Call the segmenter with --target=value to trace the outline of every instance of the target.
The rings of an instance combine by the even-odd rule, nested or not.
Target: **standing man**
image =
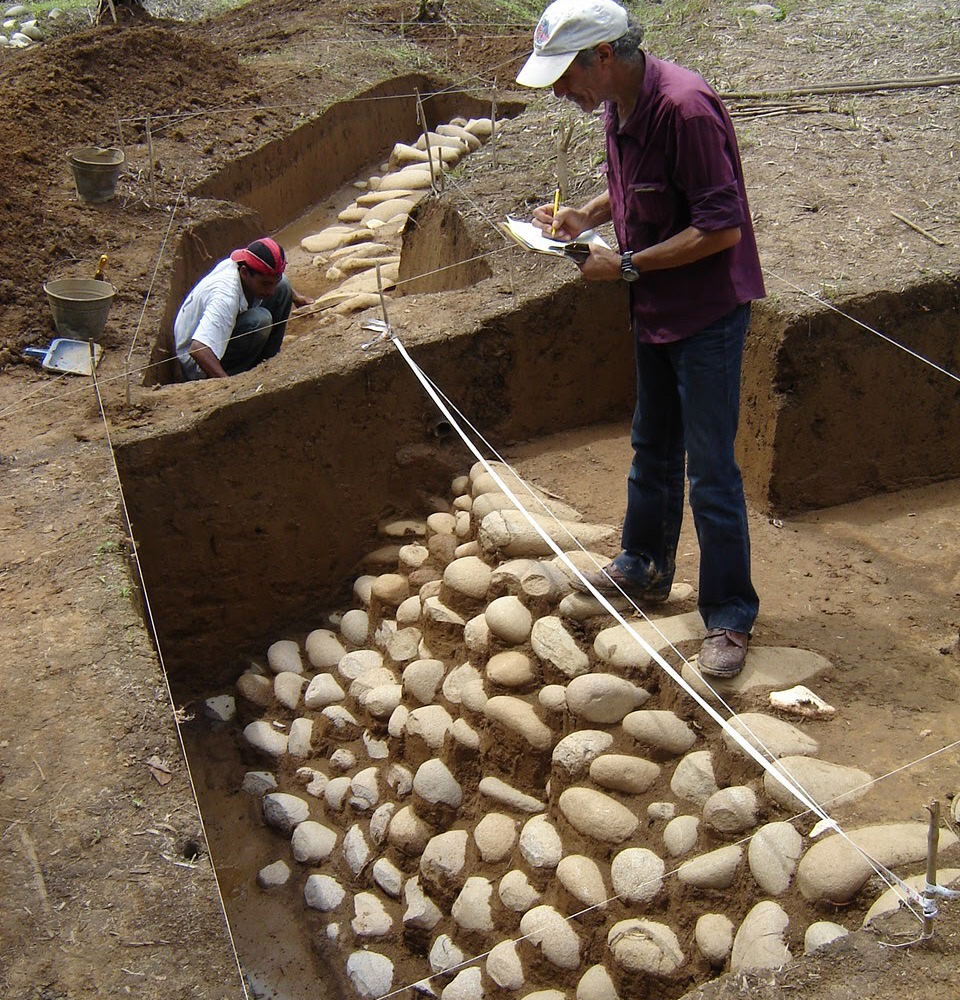
[[[734,129],[722,101],[698,74],[642,51],[643,31],[614,0],[555,0],[542,15],[534,34],[534,50],[516,80],[527,87],[547,87],[589,113],[605,105],[607,190],[579,208],[543,206],[534,211],[535,223],[567,240],[612,218],[621,253],[594,247],[580,269],[587,280],[628,282],[637,368],[637,399],[632,428],[633,457],[620,556],[588,579],[600,592],[653,603],[665,600],[670,592],[683,510],[685,454],[692,509],[701,552],[698,605],[708,631],[698,656],[701,673],[727,678],[741,671],[760,602],[751,582],[748,526],[741,474],[734,456],[743,347],[753,299],[763,297],[764,290]]]
[[[291,306],[309,305],[313,300],[296,293],[283,273],[286,267],[285,251],[275,240],[265,237],[231,253],[230,257],[220,262],[192,289],[179,310],[174,325],[175,349],[183,375],[188,380],[228,377],[251,369],[280,351]]]

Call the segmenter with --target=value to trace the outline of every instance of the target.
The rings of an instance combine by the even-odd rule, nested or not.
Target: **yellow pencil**
[[[556,230],[556,217],[560,206],[561,190],[559,186],[556,189],[554,201],[552,222],[551,229],[551,236],[555,236]]]

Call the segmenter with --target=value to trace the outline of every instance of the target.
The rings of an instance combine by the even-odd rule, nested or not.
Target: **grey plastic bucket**
[[[103,332],[116,288],[108,282],[92,279],[59,279],[45,283],[43,287],[50,305],[57,333],[63,337],[81,340],[96,340]]]
[[[110,199],[114,196],[116,183],[125,159],[123,151],[115,148],[79,147],[70,151],[67,155],[73,174],[77,191],[80,197],[89,202],[102,202]]]

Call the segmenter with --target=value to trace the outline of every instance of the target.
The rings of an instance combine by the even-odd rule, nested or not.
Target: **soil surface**
[[[243,996],[174,717],[176,706],[145,624],[108,436],[140,425],[167,428],[229,396],[233,387],[200,387],[191,399],[131,383],[127,406],[124,373],[147,365],[166,302],[170,239],[210,209],[187,193],[225,164],[293,130],[323,109],[386,78],[419,68],[490,97],[495,77],[501,100],[529,44],[535,16],[504,15],[478,0],[448,0],[439,21],[417,24],[415,3],[279,0],[246,6],[213,20],[90,27],[0,59],[5,100],[0,143],[7,168],[0,181],[0,407],[0,648],[0,694],[5,714],[0,750],[0,889],[5,917],[0,928],[0,993],[7,998]],[[936,753],[888,779],[846,821],[922,818],[925,800],[952,795],[960,784],[956,740],[960,563],[954,544],[960,503],[955,483],[944,483],[779,522],[752,512],[755,576],[763,601],[757,641],[813,648],[835,664],[817,692],[841,709],[823,756],[856,761],[877,776]],[[733,97],[768,290],[786,314],[821,308],[814,295],[854,313],[864,298],[938,279],[956,281],[960,182],[960,87],[882,90],[773,98]],[[742,94],[844,81],[891,81],[949,73],[960,65],[960,15],[950,2],[783,2],[783,19],[751,14],[737,3],[667,0],[641,9],[651,51],[695,67],[722,91]],[[935,945],[923,950],[847,950],[784,970],[777,986],[749,979],[708,988],[705,996],[757,995],[794,987],[806,996],[941,997],[956,989],[958,905],[948,903]],[[598,124],[535,94],[521,130],[506,133],[500,175],[459,177],[464,212],[526,212],[555,187],[555,130],[572,122],[570,201],[598,190]],[[102,342],[108,352],[99,370],[106,419],[88,379],[53,378],[21,355],[23,345],[46,343],[55,335],[41,288],[52,277],[92,275],[102,252],[118,292]],[[627,460],[624,426],[568,435],[512,450],[522,470],[592,516],[617,521]],[[96,207],[78,201],[63,155],[72,145],[124,145],[128,161],[114,200]],[[319,370],[344,348],[347,321],[317,321],[309,362]],[[541,263],[522,258],[496,278],[525,292],[552,278]],[[293,336],[290,350],[255,375],[267,390],[304,364]],[[695,582],[696,545],[687,527],[679,571]],[[908,340],[908,324],[887,334]]]

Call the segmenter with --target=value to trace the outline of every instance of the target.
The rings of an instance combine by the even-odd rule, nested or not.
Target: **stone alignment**
[[[809,817],[791,821],[790,800],[727,738],[700,725],[695,709],[670,696],[647,657],[606,615],[586,615],[584,602],[573,604],[567,568],[516,547],[516,532],[501,546],[503,510],[487,498],[496,487],[479,464],[452,483],[452,502],[423,521],[395,521],[380,528],[394,548],[373,553],[378,573],[358,577],[354,590],[358,606],[332,615],[302,645],[281,639],[236,682],[237,724],[250,755],[270,766],[246,773],[243,790],[262,798],[264,821],[277,833],[277,850],[256,877],[263,892],[293,880],[302,886],[304,905],[321,914],[358,997],[372,998],[422,979],[417,991],[448,1000],[478,1000],[487,992],[602,1000],[628,995],[674,997],[719,971],[773,968],[824,942],[846,929],[817,919],[816,904],[854,900],[871,871],[836,834],[811,843]],[[863,795],[867,772],[818,759],[817,721],[800,727],[766,714],[748,713],[734,719],[820,797]],[[850,834],[890,864],[919,862],[925,855],[925,822],[873,826]],[[752,651],[769,686],[789,686],[830,665],[816,654],[768,647]],[[675,594],[657,625],[682,648],[703,634],[693,614],[670,614]],[[208,703],[209,717],[230,720],[222,694]],[[569,521],[596,538],[612,529]],[[744,687],[760,684],[748,658]],[[943,831],[941,849],[957,841]]]

